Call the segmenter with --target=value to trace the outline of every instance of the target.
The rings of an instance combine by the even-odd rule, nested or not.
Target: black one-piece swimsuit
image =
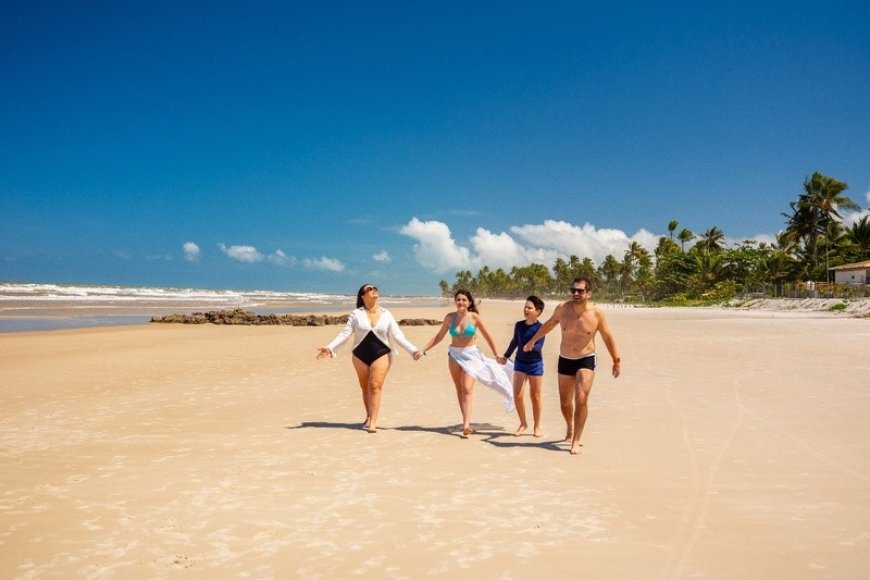
[[[375,361],[381,357],[391,352],[391,349],[370,330],[363,339],[353,350],[353,355],[369,366]]]

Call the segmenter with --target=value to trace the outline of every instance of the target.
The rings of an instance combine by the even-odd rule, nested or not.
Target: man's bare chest
[[[561,325],[563,333],[579,335],[591,335],[595,333],[598,327],[598,318],[591,312],[585,312],[578,314],[572,311],[570,311],[562,315],[561,320]]]

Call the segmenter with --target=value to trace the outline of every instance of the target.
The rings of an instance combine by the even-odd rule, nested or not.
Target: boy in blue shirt
[[[527,424],[524,400],[524,387],[527,380],[530,386],[534,426],[534,437],[542,437],[541,424],[541,394],[543,378],[543,365],[542,350],[545,338],[539,339],[530,350],[526,351],[523,347],[537,332],[543,324],[538,320],[544,308],[543,300],[533,295],[527,298],[523,309],[524,319],[519,321],[515,325],[512,339],[504,355],[498,358],[499,364],[504,364],[516,349],[513,379],[514,399],[520,423],[513,435],[518,436],[523,434],[527,428]]]

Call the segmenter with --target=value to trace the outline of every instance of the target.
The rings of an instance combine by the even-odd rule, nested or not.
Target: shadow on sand
[[[449,436],[453,437],[464,438],[461,432],[461,424],[450,426],[432,426],[414,425],[394,427],[387,427],[379,426],[377,431],[426,432]],[[288,430],[311,429],[335,429],[358,430],[364,431],[361,423],[351,423],[320,421],[303,421],[297,425],[284,427]],[[472,426],[476,431],[483,427],[499,429],[490,425],[473,425]]]
[[[463,438],[461,424],[447,426],[436,426],[410,425],[394,427],[387,427],[379,426],[378,431],[426,432],[454,437]],[[297,425],[284,427],[288,430],[311,429],[331,429],[364,430],[361,423],[332,422],[324,421],[303,421]],[[478,424],[472,423],[472,427],[475,431],[475,435],[496,435],[503,432],[503,428],[489,424]]]
[[[322,429],[335,429],[358,430],[362,430],[362,423],[344,423],[320,421],[304,421],[297,425],[284,427],[288,430],[307,429],[319,428]]]
[[[526,434],[519,436],[514,436],[513,433],[507,433],[502,430],[497,432],[480,432],[479,434],[485,436],[483,441],[496,447],[503,448],[535,448],[553,451],[563,452],[567,451],[562,440],[544,440],[534,437],[530,434]]]
[[[378,427],[378,431],[422,432],[431,433],[464,439],[477,439],[499,448],[536,448],[545,450],[563,452],[568,451],[563,441],[543,440],[535,438],[528,434],[517,437],[500,426],[493,425],[488,423],[471,423],[475,432],[467,437],[462,434],[462,425],[438,426],[411,425],[395,427]],[[323,421],[303,421],[297,425],[284,427],[288,430],[311,429],[338,429],[358,431],[365,431],[360,423],[333,422]]]

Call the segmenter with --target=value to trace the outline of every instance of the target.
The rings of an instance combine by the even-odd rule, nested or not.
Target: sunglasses
[[[584,288],[576,288],[572,287],[568,289],[571,294],[585,294],[588,290]]]
[[[363,288],[363,293],[367,293],[371,291],[378,291],[378,288],[375,286],[367,286]]]

